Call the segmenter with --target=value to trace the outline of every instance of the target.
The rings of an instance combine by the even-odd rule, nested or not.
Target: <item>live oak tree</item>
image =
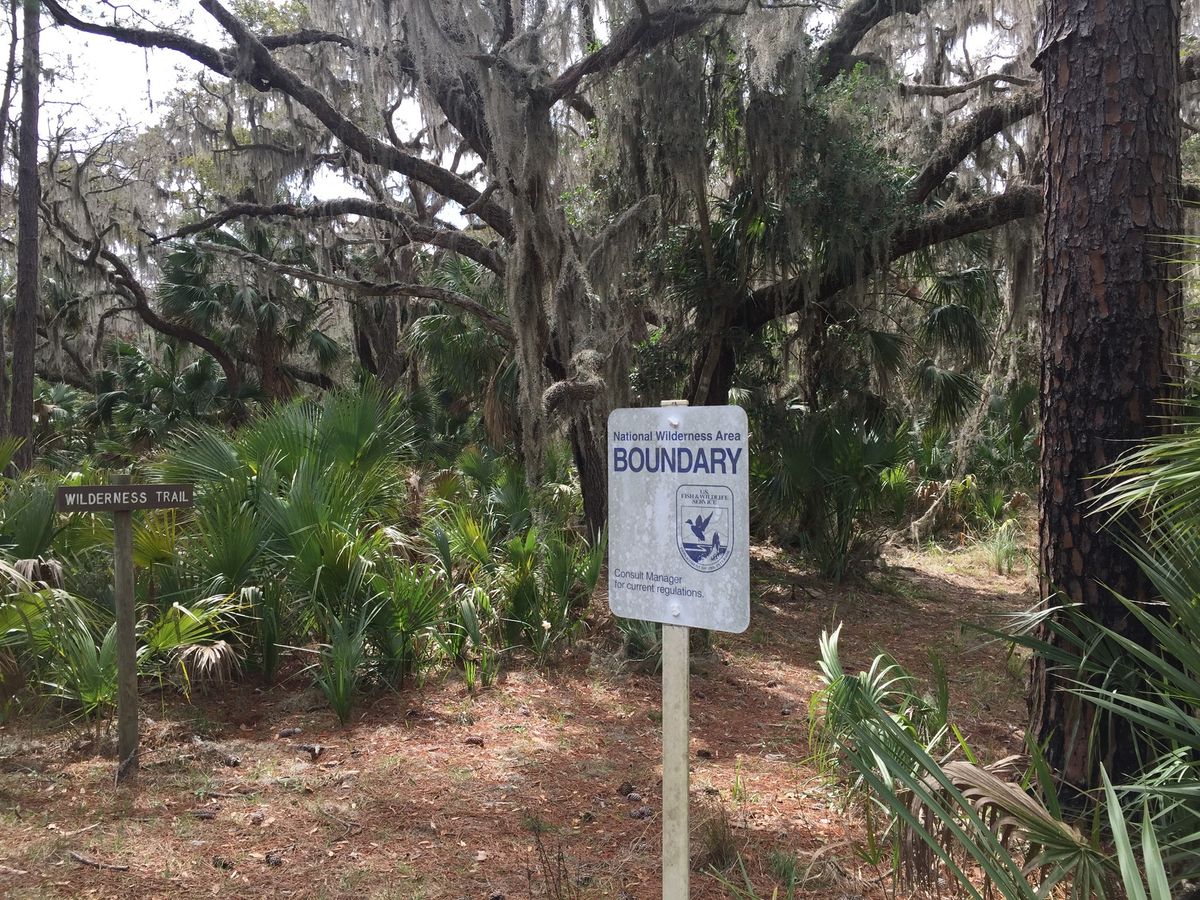
[[[1033,171],[997,172],[1021,154],[1020,112],[1031,113],[1023,76],[1014,71],[978,72],[996,56],[991,49],[969,60],[964,35],[995,5],[855,0],[833,16],[823,4],[720,3],[538,3],[308,4],[308,17],[289,31],[265,31],[216,0],[198,3],[225,31],[231,46],[215,48],[174,30],[87,22],[59,0],[45,3],[58,23],[139,46],[174,50],[246,91],[281,101],[303,141],[289,150],[365,188],[366,197],[297,205],[265,197],[223,206],[188,233],[242,218],[272,217],[327,223],[358,215],[387,230],[387,239],[469,256],[504,281],[507,315],[498,319],[469,298],[442,290],[435,299],[474,313],[513,349],[519,373],[520,436],[527,470],[535,481],[548,436],[563,422],[571,441],[591,529],[604,523],[604,423],[608,409],[626,399],[632,347],[659,313],[630,284],[646,240],[681,220],[710,224],[712,199],[745,186],[763,201],[783,204],[793,218],[789,260],[732,287],[710,277],[712,302],[686,324],[698,333],[690,392],[693,403],[723,402],[731,386],[739,341],[791,316],[801,316],[817,359],[823,332],[854,307],[837,301],[905,255],[1034,214],[1040,204]],[[797,170],[817,159],[834,169],[841,135],[835,120],[815,152],[787,122],[806,123],[814,102],[858,73],[877,81],[896,122],[924,138],[891,151],[878,133],[874,152],[881,163],[923,144],[932,149],[894,206],[876,210],[869,230],[803,235],[824,225],[787,192]],[[429,298],[435,293],[409,277],[376,279],[357,272],[339,286],[368,294]],[[915,43],[927,82],[906,77],[907,56],[886,49],[918,21],[930,26]],[[224,151],[264,158],[287,148],[228,129]],[[969,157],[1001,131],[1007,149],[986,180]],[[105,241],[95,256],[114,276],[121,247]],[[415,107],[424,127],[401,136],[398,113]],[[77,223],[66,222],[86,244],[97,240]],[[1003,13],[1021,24],[1026,3]],[[865,199],[875,181],[857,185]],[[1032,52],[1020,46],[1017,67]]]

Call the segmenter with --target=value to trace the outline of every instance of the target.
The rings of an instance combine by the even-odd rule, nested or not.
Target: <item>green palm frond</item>
[[[962,420],[979,401],[981,389],[976,379],[969,375],[940,367],[929,357],[917,364],[914,376],[914,388],[929,404],[929,423],[935,427],[953,426]]]
[[[924,293],[925,299],[938,306],[961,305],[971,310],[982,317],[998,301],[999,273],[994,269],[978,266],[971,266],[966,268],[933,271],[929,274]]]
[[[382,388],[374,384],[369,384],[355,392],[340,392],[328,395],[323,404],[317,427],[317,439],[330,460],[340,465],[369,468],[388,459],[397,460],[411,453],[412,428],[397,397],[387,396]]]
[[[56,533],[55,495],[53,481],[37,475],[25,475],[9,485],[7,490],[0,499],[0,547],[11,559],[34,559],[52,556],[51,549]]]
[[[970,365],[978,365],[986,361],[990,348],[990,335],[976,310],[967,305],[959,303],[949,303],[932,307],[918,325],[918,333],[923,343],[930,349],[963,356]]]
[[[165,454],[151,469],[164,482],[217,483],[228,480],[243,478],[247,468],[239,456],[238,447],[224,431],[204,425],[181,429],[180,434],[171,441]]]
[[[214,595],[188,605],[176,602],[172,604],[153,621],[142,624],[138,653],[139,669],[146,671],[150,666],[168,662],[173,653],[186,646],[207,644],[236,634],[235,620],[243,612],[239,598],[233,595]]]
[[[903,365],[910,342],[905,335],[892,332],[868,329],[865,334],[873,366],[883,382],[898,373]]]

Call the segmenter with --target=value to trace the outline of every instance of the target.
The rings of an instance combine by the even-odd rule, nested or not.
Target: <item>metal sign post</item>
[[[114,528],[114,595],[117,647],[118,690],[117,695],[118,752],[117,783],[136,774],[138,767],[139,724],[138,716],[136,620],[132,530],[132,510],[173,508],[191,506],[193,502],[192,485],[133,485],[127,475],[114,475],[113,484],[59,487],[56,493],[56,508],[61,512],[112,512]]]
[[[662,623],[663,813],[663,900],[687,900],[690,880],[688,808],[689,768],[689,629],[695,627],[732,632],[745,631],[749,621],[749,541],[748,430],[745,412],[736,406],[687,408],[686,401],[665,401],[660,409],[618,409],[609,416],[609,604],[615,615]]]

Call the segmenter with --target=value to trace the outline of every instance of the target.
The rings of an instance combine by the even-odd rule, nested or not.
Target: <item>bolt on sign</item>
[[[193,486],[189,484],[130,484],[128,475],[116,475],[111,485],[60,486],[56,492],[56,507],[59,512],[74,513],[112,512],[114,528],[114,598],[116,624],[118,754],[117,783],[136,774],[138,767],[138,706],[136,656],[136,623],[132,531],[132,511],[139,509],[162,509],[193,506]]]
[[[670,407],[616,410],[609,417],[609,601],[612,613],[628,618],[739,633],[747,628],[749,620],[749,462],[747,418],[741,407]]]

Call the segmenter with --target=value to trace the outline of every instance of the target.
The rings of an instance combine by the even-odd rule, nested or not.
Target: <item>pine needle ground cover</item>
[[[96,755],[87,725],[64,731],[61,721],[25,716],[0,727],[0,894],[10,897],[361,897],[398,898],[657,897],[660,826],[658,676],[618,666],[601,590],[586,617],[591,627],[557,666],[508,668],[493,686],[468,692],[461,672],[361,699],[344,729],[307,673],[298,677],[284,663],[275,687],[261,690],[250,679],[187,702],[174,691],[143,691],[143,769],[137,784],[114,790],[110,760]],[[817,687],[816,639],[822,629],[843,620],[842,655],[847,668],[864,668],[883,646],[908,662],[918,678],[931,676],[930,651],[949,669],[952,710],[974,745],[996,759],[1022,748],[1025,670],[1010,663],[1001,645],[980,647],[959,622],[986,622],[1029,605],[1032,587],[1023,573],[996,577],[982,552],[890,555],[887,568],[837,585],[792,567],[771,547],[755,548],[752,624],[745,636],[718,636],[712,652],[698,652],[692,683],[692,760],[693,850],[699,866],[725,866],[723,878],[740,887],[746,876],[761,897],[893,897],[888,861],[870,865],[859,850],[870,840],[864,823],[843,809],[844,794],[811,761],[807,711]],[[712,875],[696,874],[692,894],[701,898],[741,896]]]

